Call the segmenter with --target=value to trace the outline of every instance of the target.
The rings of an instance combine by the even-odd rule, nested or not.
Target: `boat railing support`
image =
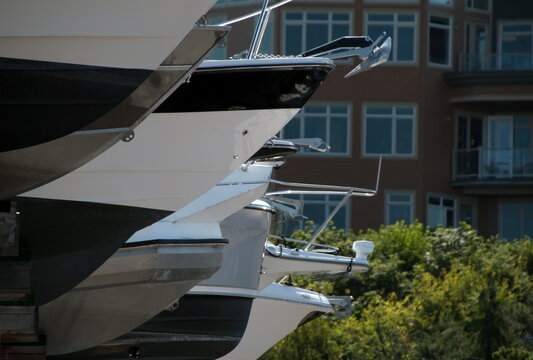
[[[307,251],[317,244],[313,244],[328,224],[347,201],[350,198],[355,196],[366,197],[372,197],[376,195],[379,189],[379,185],[381,170],[382,158],[380,156],[377,171],[376,184],[374,189],[328,185],[287,182],[273,179],[270,180],[270,183],[289,187],[295,187],[301,189],[290,189],[270,192],[266,192],[265,196],[294,195],[339,195],[344,196],[326,218],[315,231],[310,239],[303,248],[303,250]]]

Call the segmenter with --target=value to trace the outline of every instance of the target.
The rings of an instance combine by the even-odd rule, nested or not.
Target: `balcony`
[[[486,112],[517,111],[533,111],[533,53],[518,53],[516,54],[489,54],[485,55],[477,54],[460,54],[457,66],[455,71],[444,73],[443,76],[450,89],[449,98],[450,103],[461,104],[474,107],[473,110],[482,110]]]
[[[504,54],[460,54],[459,59],[459,72],[470,72],[487,71],[491,72],[498,71],[533,71],[533,53],[519,53],[511,54],[508,53]]]
[[[514,186],[515,185],[522,185],[533,186],[533,148],[522,149],[516,148],[477,148],[473,149],[453,149],[452,185],[457,186],[500,185]]]

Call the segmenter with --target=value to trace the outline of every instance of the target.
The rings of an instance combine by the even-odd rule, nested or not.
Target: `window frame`
[[[379,157],[401,159],[417,159],[418,155],[418,117],[419,111],[417,103],[393,103],[371,102],[364,102],[361,107],[362,114],[361,117],[362,121],[361,142],[361,156],[364,158],[375,158]],[[392,126],[392,140],[391,149],[394,151],[389,154],[382,154],[366,153],[366,144],[367,122],[366,111],[367,107],[412,107],[414,111],[412,116],[413,120],[412,141],[413,145],[411,154],[395,154],[395,148],[396,140],[394,135],[396,134],[396,126]],[[397,116],[393,114],[392,117]]]
[[[287,23],[286,14],[289,12],[297,12],[306,14],[309,13],[328,13],[326,14],[337,13],[345,13],[349,15],[349,19],[347,23],[349,27],[348,34],[353,34],[354,22],[354,11],[350,8],[336,8],[332,9],[318,8],[289,8],[281,10],[281,21],[280,54],[286,55],[286,47],[287,43],[286,38],[287,34],[286,29]],[[304,44],[306,37],[305,28],[303,25],[308,21],[304,20],[289,20],[289,23],[299,21],[302,27],[302,47],[303,51],[310,50],[305,48]],[[349,59],[347,60],[340,60],[335,62],[349,63],[352,61]],[[329,15],[328,16],[328,33],[332,24],[329,19]],[[333,39],[329,39],[328,41],[335,40]]]
[[[427,52],[427,62],[428,66],[446,69],[449,69],[453,67],[454,49],[453,43],[454,23],[454,19],[453,15],[449,14],[442,13],[436,12],[430,12],[428,13]],[[432,25],[431,20],[432,16],[436,17],[445,18],[449,19],[448,32],[448,57],[447,64],[443,64],[435,63],[431,62],[430,57],[430,50],[431,38],[430,33]],[[441,29],[446,28],[445,26],[436,26]]]
[[[449,200],[454,200],[453,212],[454,210],[453,219],[453,225],[450,227],[456,227],[457,225],[458,206],[459,202],[457,197],[452,195],[439,193],[434,193],[428,192],[426,195],[426,203],[425,201],[426,209],[426,219],[425,223],[428,227],[432,227],[429,223],[430,213],[430,205],[434,205],[429,203],[429,199],[432,197],[436,198],[440,198],[440,203],[439,207],[443,208],[451,208],[443,206],[444,199]],[[444,228],[449,227],[442,224],[438,224],[438,225],[434,227],[440,226]]]
[[[430,6],[439,6],[444,8],[448,8],[449,9],[454,8],[455,2],[454,4],[454,0],[447,0],[451,3],[448,4],[438,3],[433,2],[433,0],[429,0],[428,2]]]
[[[461,205],[468,205],[472,206],[472,226],[475,227],[477,226],[478,211],[477,212],[478,204],[477,199],[441,193],[431,192],[427,192],[425,202],[426,212],[426,219],[425,223],[429,228],[429,206],[429,197],[436,197],[441,198],[441,203],[444,198],[454,201],[454,212],[453,227],[457,227],[460,221],[464,221],[459,218],[460,216]]]
[[[385,190],[385,225],[391,225],[390,212],[390,205],[394,204],[390,199],[391,195],[409,195],[410,217],[410,222],[406,222],[406,224],[413,224],[416,218],[416,190]]]
[[[497,44],[498,52],[499,56],[503,57],[504,56],[502,48],[503,42],[503,27],[507,25],[530,25],[531,27],[531,32],[529,33],[531,37],[531,41],[532,51],[533,53],[533,20],[526,21],[522,20],[507,20],[503,21],[499,21],[497,25],[498,30]],[[533,54],[529,55],[533,58]],[[501,64],[498,65],[501,66]]]
[[[353,111],[353,106],[352,102],[333,102],[316,101],[306,103],[306,106],[327,106],[326,121],[326,136],[321,139],[330,145],[330,116],[333,115],[330,111],[330,106],[344,106],[348,109],[347,116],[346,141],[346,153],[336,152],[328,152],[322,153],[314,151],[304,152],[299,152],[294,156],[317,157],[339,157],[348,158],[352,156],[352,133]],[[300,116],[301,121],[299,130],[300,138],[305,138],[305,105],[296,116],[295,116],[290,121]],[[280,133],[280,138],[285,140],[284,127]],[[304,116],[299,115],[303,109],[304,111]]]
[[[415,19],[413,23],[408,23],[413,25],[414,32],[413,47],[413,60],[397,60],[397,47],[393,47],[394,57],[395,60],[389,60],[381,66],[417,66],[419,63],[419,52],[420,48],[419,35],[420,15],[418,10],[412,9],[406,9],[402,10],[396,9],[365,9],[363,13],[363,26],[364,32],[368,34],[368,26],[374,21],[369,21],[368,16],[371,14],[390,14],[394,15],[395,20],[391,23],[386,24],[392,24],[394,30],[394,34],[387,34],[395,40],[398,29],[402,23],[396,20],[398,15],[414,15]]]
[[[469,0],[465,0],[465,10],[468,11],[476,12],[480,13],[489,14],[491,13],[492,5],[492,0],[488,0],[488,9],[486,10],[468,6],[468,4]],[[472,0],[472,4],[474,1],[476,0]]]
[[[501,237],[509,241],[516,240],[525,237],[524,230],[524,205],[533,204],[533,202],[521,201],[518,202],[507,199],[498,202],[498,232]],[[504,238],[503,231],[503,206],[509,204],[520,205],[520,229],[521,237],[516,239],[510,239]]]

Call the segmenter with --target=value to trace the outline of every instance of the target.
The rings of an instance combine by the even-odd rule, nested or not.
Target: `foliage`
[[[367,273],[329,279],[295,277],[291,279],[297,286],[314,289],[327,295],[341,295],[350,294],[354,297],[352,317],[341,320],[324,317],[306,324],[284,339],[263,356],[262,360],[308,359],[381,360],[400,359],[533,360],[533,343],[524,340],[526,335],[533,333],[533,242],[529,237],[512,243],[495,237],[484,238],[465,223],[456,228],[439,228],[431,231],[420,223],[410,224],[399,223],[378,229],[355,233],[331,227],[326,229],[319,240],[341,248],[342,255],[350,255],[353,241],[364,239],[375,242],[375,250],[370,259],[373,268]],[[294,233],[295,238],[310,239],[312,227]]]

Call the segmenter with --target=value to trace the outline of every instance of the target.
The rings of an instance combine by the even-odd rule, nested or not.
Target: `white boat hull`
[[[260,279],[259,289],[263,288],[287,275],[316,275],[356,273],[366,272],[370,267],[369,263],[365,260],[326,253],[319,253],[308,251],[304,251],[300,249],[281,248],[268,242],[265,245],[265,253],[262,264],[263,272]]]
[[[334,311],[326,296],[310,291],[278,284],[272,284],[261,291],[257,292],[231,288],[222,288],[197,286],[191,290],[189,294],[206,294],[215,293],[228,296],[235,296],[254,297],[247,326],[241,341],[230,353],[220,358],[226,360],[249,360],[258,358],[279,341],[296,329],[307,316],[315,312],[328,313]]]
[[[0,9],[0,57],[120,68],[156,69],[192,28],[196,21],[211,8],[216,0],[93,0],[89,1],[81,0],[1,0]]]
[[[23,194],[32,197],[99,202],[165,210],[176,211],[202,194],[222,180],[256,152],[265,142],[276,134],[300,109],[272,109],[179,113],[160,113],[152,114],[135,129],[135,139],[129,143],[119,142],[102,154],[77,170],[41,187]]]

